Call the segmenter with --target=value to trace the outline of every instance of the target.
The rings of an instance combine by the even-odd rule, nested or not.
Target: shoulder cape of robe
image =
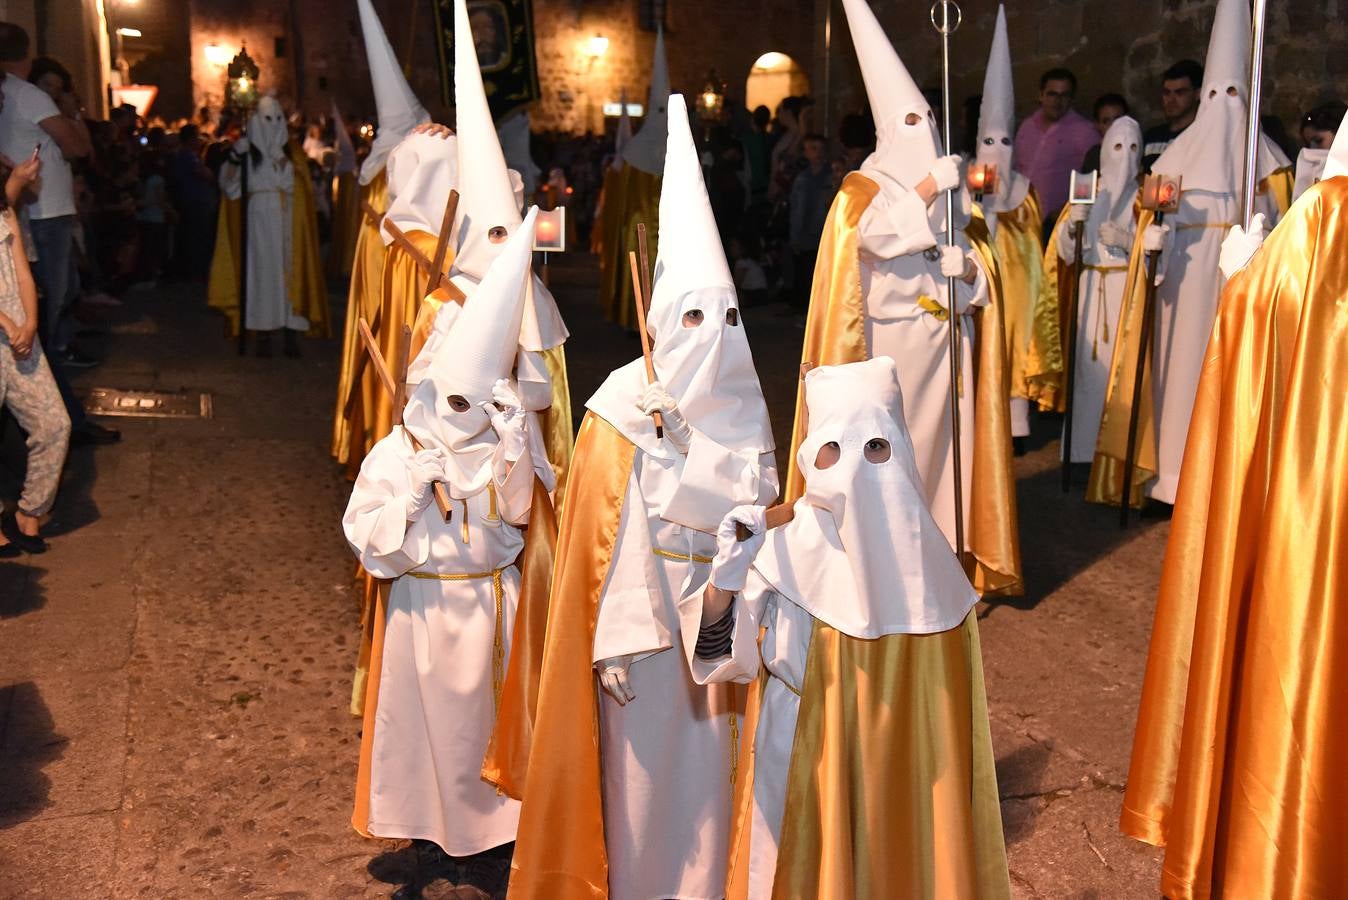
[[[1124,833],[1166,848],[1161,889],[1178,900],[1221,895],[1226,889],[1251,897],[1314,898],[1341,895],[1348,882],[1348,767],[1348,711],[1340,692],[1348,666],[1348,491],[1348,308],[1348,176],[1323,181],[1300,198],[1247,267],[1232,278],[1223,293],[1195,403],[1163,571],[1121,823]]]
[[[972,609],[959,627],[929,635],[896,634],[872,640],[854,639],[816,620],[811,639],[788,775],[773,898],[924,898],[997,900],[1011,897],[984,683],[976,613]],[[737,806],[726,897],[746,899],[750,856],[748,824],[754,774],[751,755],[742,786],[737,783]],[[749,735],[756,731],[756,720],[745,719]]]
[[[966,230],[987,271],[994,316],[985,311],[977,313],[975,446],[971,490],[971,521],[966,538],[974,561],[966,561],[975,588],[985,595],[1014,595],[1023,591],[1018,540],[1007,387],[1009,378],[1001,312],[998,268],[980,214]],[[879,191],[878,184],[855,171],[846,177],[832,205],[817,256],[801,361],[821,365],[835,365],[867,360],[859,249],[859,223],[862,215]],[[803,439],[803,404],[798,398],[784,502],[793,502],[803,493],[803,480],[796,464],[796,454]]]
[[[352,382],[365,350],[356,326],[360,317],[373,322],[379,304],[386,250],[379,235],[377,224],[363,213],[359,200],[356,205],[360,213],[351,266],[333,429],[332,456],[346,466],[347,479],[354,480],[369,444],[366,432],[366,413],[375,401],[375,391],[382,390],[368,366],[362,374],[360,385],[348,412],[347,403],[353,389]],[[378,212],[387,206],[387,175],[382,169],[369,184],[360,189],[360,198]]]
[[[317,233],[317,220],[307,158],[293,141],[287,145],[294,172],[294,188],[292,208],[292,255],[289,280],[289,292],[293,311],[310,323],[309,336],[326,338],[329,334],[328,300]],[[236,337],[239,327],[239,285],[240,281],[239,250],[241,201],[222,196],[219,208],[216,243],[210,269],[207,296],[208,305],[224,314],[229,334]]]
[[[1042,408],[1054,401],[1063,370],[1056,293],[1046,295],[1043,265],[1042,216],[1038,192],[1031,187],[1022,203],[1014,210],[997,213],[998,228],[991,242],[997,251],[1003,298],[1003,312],[1008,358],[1011,396],[1036,400]]]
[[[538,691],[538,670],[528,666],[541,642],[546,619],[558,527],[551,499],[539,478],[534,478],[529,523],[525,530],[525,544],[516,563],[520,570],[519,598],[512,628],[512,649],[497,711],[497,727],[488,746],[488,757],[501,745],[506,752],[527,753],[528,732],[520,736],[508,731],[504,739],[499,736],[502,719],[531,721]],[[364,688],[359,711],[353,699],[353,712],[363,717],[352,825],[361,836],[372,837],[368,828],[373,745],[382,666],[385,624],[391,581],[369,577],[364,622],[369,643],[361,649],[365,672],[358,675],[358,688]]]
[[[611,181],[606,175],[604,204],[601,218],[593,227],[601,234],[602,250],[600,257],[600,304],[606,318],[625,329],[635,330],[636,322],[628,252],[637,250],[637,224],[645,223],[648,236],[648,257],[652,266],[657,258],[661,177],[641,171],[629,163]]]
[[[609,896],[604,828],[597,688],[591,662],[599,599],[611,564],[636,447],[602,419],[589,412],[581,425],[560,524],[544,642],[532,642],[528,649],[542,657],[526,661],[524,650],[512,654],[511,669],[538,670],[534,721],[531,731],[520,717],[510,727],[499,723],[486,768],[509,793],[523,788],[524,795],[509,887],[510,897],[540,900],[592,900]],[[509,756],[507,740],[525,753]],[[514,706],[516,717],[526,707]]]

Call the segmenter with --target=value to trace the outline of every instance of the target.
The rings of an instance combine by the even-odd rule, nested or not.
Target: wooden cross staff
[[[383,358],[367,322],[362,317],[357,324],[358,331],[366,349],[370,363],[389,396],[394,410],[394,424],[400,426],[403,406],[405,402],[406,374],[411,336],[411,328],[404,324],[401,338],[396,351],[395,361],[398,366],[399,377],[395,380]],[[433,483],[433,497],[446,523],[452,519],[451,500],[443,483],[438,481]],[[405,430],[415,452],[419,452],[425,448],[411,432]]]
[[[419,268],[429,278],[427,294],[438,288],[445,291],[453,301],[461,304],[466,301],[466,296],[448,277],[443,270],[445,251],[449,237],[449,229],[443,227],[437,246],[437,254],[441,267],[436,278],[437,269],[434,262],[412,243],[408,237],[390,220],[385,217],[381,220],[383,229],[388,233],[395,243],[401,246]],[[453,208],[457,206],[458,195],[456,191],[452,191],[446,209],[446,214],[452,222]],[[373,217],[376,213],[366,200],[361,205],[366,215]]]

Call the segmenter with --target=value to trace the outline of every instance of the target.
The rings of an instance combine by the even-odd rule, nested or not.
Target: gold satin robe
[[[603,207],[600,219],[593,227],[600,233],[600,306],[608,320],[626,329],[635,330],[636,322],[628,252],[637,250],[637,224],[645,223],[648,236],[648,260],[653,267],[657,256],[661,178],[628,164],[611,179],[606,174]]]
[[[1232,277],[1222,296],[1194,407],[1164,566],[1121,823],[1124,833],[1166,848],[1161,891],[1176,900],[1214,896],[1309,899],[1343,896],[1348,884],[1348,711],[1340,696],[1348,671],[1348,299],[1348,176],[1323,181],[1300,198],[1246,268]]]

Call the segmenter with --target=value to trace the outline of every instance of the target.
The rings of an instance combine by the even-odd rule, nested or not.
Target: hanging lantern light
[[[226,105],[242,113],[246,114],[256,107],[259,98],[258,91],[259,68],[253,59],[247,54],[246,46],[241,46],[239,53],[233,57],[227,67],[226,98]]]

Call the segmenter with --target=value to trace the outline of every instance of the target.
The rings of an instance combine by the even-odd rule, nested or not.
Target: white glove
[[[1083,224],[1087,219],[1091,209],[1091,204],[1075,203],[1069,205],[1069,221],[1073,224]]]
[[[643,413],[648,415],[655,411],[659,411],[663,419],[664,434],[680,453],[687,454],[692,438],[692,430],[673,398],[660,381],[653,381],[644,390],[638,404]]]
[[[602,660],[599,665],[599,679],[601,686],[620,706],[624,706],[636,698],[630,684],[628,674],[632,660],[632,656],[621,656]]]
[[[723,519],[717,529],[717,552],[713,560],[710,579],[713,586],[719,589],[734,592],[743,591],[749,569],[765,541],[766,531],[765,506],[745,505],[732,509]],[[738,534],[738,525],[743,525],[752,533],[746,541],[739,541]]]
[[[930,176],[936,184],[937,193],[942,193],[953,189],[960,184],[960,174],[961,158],[956,155],[948,155],[938,159],[929,171]]]
[[[487,414],[502,446],[505,460],[509,463],[517,462],[524,454],[527,442],[526,433],[526,418],[520,399],[505,379],[500,379],[493,385],[493,397],[495,403],[483,402],[480,406]]]
[[[959,247],[942,246],[941,251],[940,269],[943,276],[949,278],[963,278],[967,270],[967,258],[963,249]]]
[[[1257,213],[1252,218],[1248,232],[1237,225],[1232,226],[1222,244],[1219,257],[1219,267],[1225,278],[1229,279],[1246,265],[1262,245],[1265,239],[1265,219],[1263,213]]]
[[[1147,252],[1160,252],[1163,248],[1165,236],[1170,230],[1170,225],[1162,225],[1150,224],[1145,230],[1143,236],[1143,249]]]
[[[432,486],[435,481],[444,479],[447,460],[445,452],[440,447],[417,451],[409,463],[408,470],[412,485],[412,489],[407,501],[407,521],[413,521],[429,506],[433,495]]]
[[[1132,235],[1128,230],[1111,221],[1106,221],[1099,227],[1099,242],[1106,246],[1117,248],[1126,252],[1131,251]]]

